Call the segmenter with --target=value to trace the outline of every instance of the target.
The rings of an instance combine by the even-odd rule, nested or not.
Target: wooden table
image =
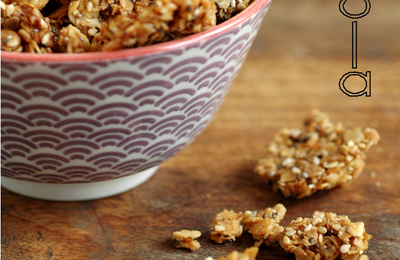
[[[161,166],[157,173],[148,181],[135,189],[116,196],[96,201],[69,203],[48,202],[23,197],[2,189],[2,259],[203,259],[208,256],[219,257],[233,250],[241,251],[252,245],[252,237],[246,233],[235,242],[217,245],[209,240],[209,225],[216,214],[225,208],[237,211],[260,209],[282,202],[288,210],[283,225],[298,216],[311,216],[315,210],[330,211],[348,215],[352,221],[364,221],[368,232],[373,236],[367,253],[371,259],[400,259],[400,29],[400,2],[396,0],[372,1],[371,13],[358,20],[358,71],[372,71],[372,97],[348,97],[339,90],[338,83],[341,76],[352,69],[351,50],[352,20],[339,13],[338,1],[297,0],[274,0],[247,59],[217,115],[208,127],[189,147]],[[382,137],[380,143],[370,150],[363,174],[352,184],[300,200],[287,199],[271,190],[252,170],[258,158],[263,156],[265,147],[271,140],[274,132],[284,126],[301,127],[303,118],[314,107],[328,113],[334,121],[341,121],[347,126],[371,126],[377,128]],[[172,231],[183,229],[199,229],[204,234],[199,238],[202,248],[194,252],[175,248],[171,237]],[[295,259],[279,248],[262,247],[257,259]]]

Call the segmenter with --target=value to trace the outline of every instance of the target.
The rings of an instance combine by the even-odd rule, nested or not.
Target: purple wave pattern
[[[139,58],[131,58],[85,64],[53,64],[17,63],[2,60],[2,90],[1,101],[2,109],[1,120],[2,142],[1,159],[2,175],[11,178],[48,183],[82,183],[112,179],[141,171],[157,165],[175,155],[191,142],[207,126],[223,100],[253,41],[267,7],[250,20],[237,27],[204,42],[159,55],[150,55]]]

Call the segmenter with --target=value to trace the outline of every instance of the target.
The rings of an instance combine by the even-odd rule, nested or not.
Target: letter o
[[[351,18],[352,19],[357,19],[361,18],[365,16],[369,13],[371,8],[371,4],[369,0],[364,0],[365,4],[365,8],[363,12],[357,14],[353,14],[348,12],[347,11],[344,6],[347,1],[348,0],[340,0],[339,5],[340,12],[347,17]]]

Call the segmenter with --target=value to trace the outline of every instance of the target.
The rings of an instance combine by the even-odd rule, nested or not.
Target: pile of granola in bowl
[[[72,22],[63,28],[57,27],[51,15],[43,17],[49,1],[40,13],[36,2],[14,4],[2,1],[2,46],[20,48],[22,52],[2,51],[1,75],[2,101],[2,186],[12,191],[32,197],[50,200],[79,200],[94,199],[120,193],[142,183],[153,175],[159,165],[179,152],[197,137],[212,119],[243,62],[271,1],[267,0],[255,0],[244,10],[229,19],[235,13],[232,4],[240,8],[239,4],[250,3],[245,1],[230,1],[227,7],[221,6],[226,1],[178,0],[135,1],[128,4],[141,12],[124,14],[123,1],[104,1],[104,6],[87,0],[55,3],[69,8],[58,9],[57,21],[66,25],[66,19]],[[208,12],[204,7],[213,3],[216,24],[221,18],[226,20],[209,29],[180,38],[180,34],[168,33],[164,27],[183,29],[182,35],[205,29],[208,19],[199,19]],[[95,45],[104,51],[77,53],[58,53],[58,51],[91,50]],[[149,44],[158,39],[164,35],[176,39],[155,44]],[[135,18],[146,13],[148,23],[134,22]],[[157,28],[153,34],[141,37],[149,27]],[[160,22],[156,18],[171,19],[170,9],[174,11],[172,20],[166,23]],[[86,24],[87,19],[97,19],[101,25]],[[105,24],[101,24],[108,13],[114,18]],[[3,36],[3,30],[12,30],[13,36]],[[4,26],[14,26],[19,30],[3,29]],[[20,37],[19,46],[15,41],[15,32]]]
[[[109,51],[145,46],[181,38],[210,29],[245,9],[251,4],[251,0],[128,0],[30,0],[26,1],[8,0],[1,0],[1,36],[2,44],[1,49],[5,51],[39,53],[71,53]]]

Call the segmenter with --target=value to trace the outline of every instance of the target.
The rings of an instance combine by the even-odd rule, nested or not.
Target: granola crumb
[[[199,249],[201,247],[199,242],[195,239],[201,236],[201,232],[196,230],[179,230],[181,231],[177,231],[173,232],[173,234],[172,239],[176,240],[175,243],[175,247],[178,248],[184,248],[189,249],[192,251]]]
[[[319,190],[327,190],[343,184],[350,183],[360,175],[365,165],[365,153],[373,146],[377,144],[380,138],[377,130],[368,127],[363,129],[358,127],[352,129],[346,128],[340,123],[332,123],[326,114],[314,109],[309,116],[304,120],[305,129],[291,128],[286,127],[281,129],[275,134],[274,139],[268,147],[266,157],[259,160],[254,170],[258,174],[271,183],[274,191],[281,191],[285,197],[303,198],[311,195]]]
[[[242,253],[235,251],[230,252],[226,257],[220,257],[216,260],[255,260],[258,253],[258,247],[252,247],[245,249],[246,250]],[[215,260],[211,257],[208,257],[204,260]]]
[[[372,236],[365,232],[364,222],[351,222],[347,216],[328,212],[315,211],[312,218],[304,218],[293,220],[288,227],[285,228],[285,235],[278,241],[284,250],[295,254],[296,259],[306,260],[317,259],[335,259],[339,258],[345,260],[356,260],[364,251],[368,249],[368,242]],[[363,255],[358,260],[368,260],[368,256]]]
[[[243,227],[241,226],[241,222],[243,218],[242,212],[236,213],[233,210],[229,211],[225,208],[222,212],[218,213],[213,221],[210,225],[211,232],[210,237],[211,240],[219,244],[221,244],[227,241],[235,241],[237,236],[238,237],[243,233]]]

